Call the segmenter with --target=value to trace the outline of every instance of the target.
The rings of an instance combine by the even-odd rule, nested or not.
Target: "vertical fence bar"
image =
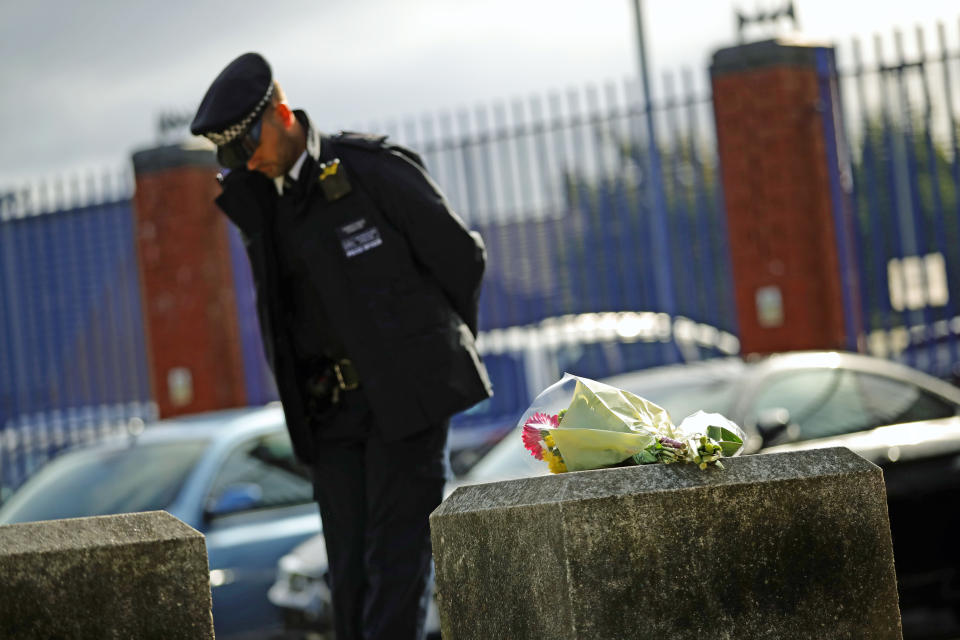
[[[605,88],[606,104],[601,104],[598,89],[592,85],[588,87],[587,100],[589,110],[593,112],[592,125],[594,132],[597,175],[595,200],[599,213],[597,218],[598,234],[602,242],[598,247],[602,263],[603,278],[605,285],[603,306],[602,311],[621,311],[627,309],[625,276],[622,258],[617,250],[619,238],[623,233],[620,213],[616,200],[617,179],[611,159],[620,155],[620,142],[616,134],[617,103],[609,85]]]
[[[932,231],[932,243],[943,258],[946,269],[947,261],[946,230],[944,222],[944,210],[939,165],[933,139],[933,107],[926,64],[927,60],[923,30],[918,26],[915,31],[918,54],[922,62],[919,72],[923,90],[924,144],[928,169],[930,175],[933,223],[928,230],[928,237]],[[925,267],[923,270],[927,278],[926,307],[932,315],[940,316],[932,326],[928,325],[927,331],[931,361],[931,372],[941,376],[949,374],[951,363],[957,361],[957,354],[949,327],[950,320],[956,315],[953,299],[948,295],[941,313],[936,313],[931,307],[932,283],[929,279],[929,272]],[[938,344],[941,332],[949,342],[946,349],[941,349]],[[926,267],[926,256],[922,255],[921,264]],[[937,329],[941,325],[945,325],[945,332]],[[929,221],[929,216],[925,216],[923,222]]]
[[[884,146],[887,168],[886,184],[890,191],[889,204],[892,225],[900,227],[901,209],[909,207],[909,194],[906,194],[907,201],[904,208],[904,199],[903,171],[898,169],[902,155],[897,147],[894,129],[897,125],[893,122],[889,100],[886,72],[883,67],[883,49],[881,37],[877,34],[874,41],[877,63],[879,68],[878,79],[880,90],[881,119],[883,131]],[[908,308],[905,303],[899,315],[904,326],[898,331],[906,336],[904,347],[909,345],[910,329],[912,318]],[[905,254],[902,231],[894,234],[894,254],[902,265]],[[903,359],[908,366],[914,364],[915,356],[913,350],[908,349]],[[894,344],[894,349],[898,349],[899,345]],[[892,340],[897,340],[896,336],[892,336]],[[903,298],[907,297],[904,291]]]
[[[661,156],[654,118],[654,110],[650,87],[644,72],[643,83],[648,146],[648,165],[649,177],[648,181],[649,215],[652,256],[654,260],[658,311],[668,314],[671,319],[676,315],[675,283],[668,252],[670,246],[668,226],[668,214],[664,192]]]
[[[638,310],[652,311],[656,308],[654,300],[653,287],[652,261],[649,250],[650,240],[645,219],[645,191],[648,187],[643,152],[643,135],[638,116],[642,109],[632,95],[630,80],[624,80],[622,87],[624,97],[626,134],[629,146],[629,160],[631,164],[628,168],[634,170],[624,172],[623,181],[624,199],[628,212],[628,228],[634,240],[634,247],[630,255],[629,268],[639,275],[634,307]]]
[[[102,316],[97,308],[90,308],[81,320],[87,323],[80,339],[89,346],[84,349],[88,357],[89,367],[92,372],[91,396],[86,400],[90,419],[91,439],[95,440],[104,417],[103,405],[105,401],[106,373],[102,353],[102,345],[100,340]],[[81,210],[81,240],[83,247],[84,264],[81,271],[84,275],[83,291],[85,300],[94,302],[94,306],[99,306],[100,293],[96,288],[98,272],[101,266],[98,259],[101,255],[102,247],[98,246],[95,230],[95,219],[89,212]],[[89,183],[95,184],[96,177],[91,173],[88,178]]]
[[[944,23],[938,23],[938,37],[945,92],[945,108],[948,119],[950,135],[951,178],[954,191],[955,210],[953,216],[955,232],[949,236],[949,245],[953,250],[953,260],[948,259],[948,265],[952,264],[948,279],[948,294],[952,300],[960,296],[960,223],[960,152],[960,144],[958,144],[957,121],[954,105],[953,79],[950,70],[950,57],[948,53]],[[957,335],[960,331],[959,319],[955,316],[950,319],[950,341],[953,364],[951,376],[960,376],[960,348]]]
[[[52,410],[57,404],[58,387],[53,329],[51,323],[56,313],[50,287],[50,275],[55,269],[55,265],[51,264],[54,257],[49,240],[49,231],[52,215],[48,214],[34,218],[35,243],[34,264],[35,285],[31,293],[38,311],[36,329],[39,339],[36,352],[34,356],[40,370],[38,381],[38,399],[40,403],[37,411],[41,440],[45,439],[48,421],[52,415]]]
[[[612,231],[615,235],[615,241],[612,245],[612,255],[615,257],[620,293],[616,311],[632,311],[643,310],[639,299],[642,286],[639,280],[638,269],[634,268],[634,258],[639,240],[633,227],[633,210],[628,199],[625,177],[630,166],[630,161],[627,154],[631,153],[632,142],[629,136],[629,131],[625,126],[629,111],[629,105],[618,98],[617,87],[611,82],[605,86],[606,102],[609,113],[609,124],[611,136],[615,146],[617,168],[611,169],[611,174],[607,189],[611,209]]]
[[[516,133],[514,148],[518,186],[517,197],[519,203],[518,214],[523,217],[520,222],[525,230],[524,247],[524,255],[522,259],[523,279],[531,294],[528,302],[529,308],[523,324],[532,324],[546,317],[548,294],[555,276],[545,235],[545,218],[543,209],[538,204],[539,199],[534,189],[534,182],[531,175],[534,168],[531,149],[534,132],[525,116],[523,103],[518,100],[511,103],[511,113]]]
[[[846,197],[847,186],[846,181],[852,179],[849,173],[851,169],[844,155],[847,151],[843,133],[841,96],[836,81],[836,67],[833,53],[824,47],[816,50],[816,62],[821,104],[830,105],[830,110],[822,113],[822,134],[826,144],[826,159],[828,168],[829,190],[842,296],[844,330],[847,350],[857,351],[856,316],[860,315],[860,307],[853,304],[854,291],[851,273],[851,261],[856,259],[855,246],[851,235],[854,231],[848,225],[847,216],[850,204]]]
[[[33,304],[37,307],[39,319],[37,330],[39,339],[33,356],[41,371],[37,380],[39,405],[35,417],[33,427],[37,436],[37,448],[28,455],[35,460],[34,464],[41,464],[50,458],[54,453],[51,449],[52,440],[51,436],[62,390],[59,380],[60,371],[57,362],[56,334],[54,322],[58,314],[55,298],[53,274],[57,272],[56,257],[51,236],[56,211],[49,210],[35,216],[30,222],[37,236],[31,271],[36,279],[31,291]],[[72,193],[74,201],[79,198]]]
[[[537,96],[529,101],[530,114],[533,120],[536,139],[536,152],[540,160],[538,173],[541,189],[544,195],[543,218],[545,233],[545,242],[551,247],[553,283],[554,292],[552,296],[553,303],[549,307],[550,311],[545,317],[556,317],[573,312],[573,305],[570,293],[571,289],[567,255],[569,250],[564,241],[564,224],[566,219],[562,205],[558,203],[550,182],[551,176],[555,179],[559,172],[553,133],[554,125],[544,113],[542,102]]]
[[[530,323],[537,314],[535,303],[532,299],[534,291],[530,262],[528,232],[529,219],[518,196],[518,187],[515,183],[515,160],[512,147],[515,138],[510,129],[505,104],[498,102],[493,105],[491,141],[496,153],[496,159],[492,165],[494,179],[500,188],[499,211],[500,251],[505,260],[502,273],[505,281],[509,278],[512,290],[507,325],[516,326]],[[512,264],[510,268],[506,268],[506,260]]]
[[[101,423],[108,424],[117,418],[113,414],[119,404],[117,391],[121,384],[118,376],[120,365],[117,339],[119,332],[116,322],[115,287],[117,273],[109,274],[109,267],[117,268],[116,255],[110,241],[112,221],[108,220],[109,210],[104,204],[87,207],[92,220],[94,235],[101,247],[99,263],[102,268],[100,281],[102,288],[100,295],[102,302],[100,306],[101,330],[97,332],[103,364],[103,395],[100,400],[102,418]],[[101,187],[104,192],[110,192],[110,176],[105,172],[101,177]]]
[[[116,189],[109,205],[111,223],[109,227],[111,245],[116,246],[117,262],[117,276],[115,283],[117,293],[114,298],[116,309],[115,323],[122,338],[118,343],[117,376],[123,381],[120,386],[122,392],[117,400],[120,405],[120,418],[125,424],[134,418],[145,419],[140,407],[142,371],[138,370],[139,363],[145,362],[146,350],[138,348],[136,337],[138,333],[131,322],[135,307],[139,307],[139,299],[131,288],[131,281],[137,282],[137,265],[133,249],[135,242],[133,227],[132,192],[126,185],[132,178],[127,169],[116,174]]]
[[[653,251],[655,240],[651,232],[653,212],[650,206],[651,173],[649,169],[649,153],[647,149],[651,142],[647,137],[643,122],[646,107],[637,99],[630,111],[630,122],[636,144],[636,181],[634,206],[636,214],[637,234],[640,243],[639,268],[643,276],[645,298],[643,308],[649,311],[658,311],[657,282],[656,271],[658,267]]]
[[[40,321],[37,306],[37,300],[31,296],[39,287],[36,278],[39,270],[38,263],[42,256],[36,245],[37,225],[38,218],[44,211],[46,203],[40,202],[37,207],[32,207],[28,192],[27,204],[28,210],[22,212],[21,225],[21,238],[17,262],[21,266],[19,280],[21,285],[17,294],[25,317],[21,332],[22,346],[21,357],[27,359],[28,365],[25,369],[25,380],[27,392],[22,424],[26,425],[35,422],[42,406],[40,401],[43,374],[41,349],[40,344],[42,339],[39,333]]]
[[[720,273],[711,267],[714,263],[712,236],[709,231],[709,220],[707,206],[705,199],[705,175],[698,149],[700,142],[700,131],[697,125],[696,100],[692,74],[689,69],[683,69],[681,78],[685,100],[685,114],[687,126],[687,152],[691,169],[694,225],[696,229],[697,241],[695,247],[695,257],[696,271],[700,284],[697,294],[701,314],[698,320],[719,328],[722,324],[717,317],[720,306]]]
[[[459,128],[462,136],[460,147],[464,169],[465,185],[465,207],[469,212],[474,224],[488,234],[490,227],[486,224],[487,220],[478,204],[480,187],[476,184],[477,178],[477,172],[471,156],[471,152],[473,143],[470,139],[470,131],[469,114],[465,111],[458,113]],[[493,255],[488,245],[488,263],[487,272],[480,300],[480,325],[482,329],[490,329],[495,327],[498,320],[499,312],[498,305],[499,301],[497,292],[491,288],[493,282],[490,276],[494,269]]]
[[[698,318],[694,293],[698,285],[694,279],[695,269],[690,269],[690,257],[696,244],[696,239],[689,227],[689,213],[687,201],[687,192],[681,180],[685,162],[678,117],[680,103],[675,90],[673,73],[665,72],[663,77],[665,101],[664,106],[665,116],[671,144],[669,162],[671,177],[670,184],[672,188],[672,207],[669,199],[665,199],[669,207],[668,222],[672,221],[672,230],[669,235],[672,241],[670,255],[675,276],[675,286],[679,295],[677,301],[677,313],[690,318]]]
[[[883,220],[878,185],[880,181],[877,165],[878,153],[875,142],[877,135],[884,136],[882,121],[879,129],[870,123],[864,79],[866,72],[863,62],[860,40],[853,39],[856,92],[863,122],[861,165],[862,185],[855,184],[855,190],[860,231],[865,240],[864,245],[870,247],[870,251],[863,251],[863,271],[864,285],[868,280],[873,286],[863,286],[864,317],[867,327],[880,328],[884,355],[890,351],[891,331],[889,296],[883,286],[887,279],[884,257],[888,254],[886,233],[887,227]],[[877,77],[882,73],[878,64]],[[868,300],[873,302],[866,306]]]
[[[435,142],[439,150],[438,156],[443,158],[446,162],[440,163],[445,173],[444,188],[448,191],[448,195],[455,210],[469,227],[476,229],[476,222],[472,217],[471,212],[467,207],[464,196],[464,188],[461,163],[462,158],[456,153],[456,142],[453,127],[453,119],[451,113],[444,112],[439,115],[439,122],[440,138]]]
[[[537,196],[531,174],[534,167],[531,150],[534,133],[525,116],[523,103],[519,100],[514,100],[511,105],[511,119],[513,126],[513,144],[508,150],[507,162],[517,169],[508,171],[516,177],[516,187],[514,193],[515,214],[518,226],[522,229],[522,255],[516,256],[520,262],[521,274],[526,296],[526,311],[522,321],[525,325],[537,323],[548,316],[547,303],[554,276],[544,230],[545,219]],[[514,407],[521,407],[529,400],[522,391],[520,383],[509,385],[512,395],[506,405],[500,405],[502,411],[509,411]],[[523,350],[537,357],[544,347],[540,331],[531,331]],[[510,362],[524,362],[518,353],[518,357],[509,359]]]
[[[565,132],[572,124],[563,119],[561,96],[555,93],[550,96],[549,101],[550,116],[556,122],[552,129],[552,137],[554,156],[558,159],[556,164],[557,178],[562,188],[560,203],[562,217],[559,222],[560,242],[564,248],[563,259],[558,268],[569,273],[569,289],[568,296],[570,313],[581,313],[585,310],[582,284],[585,273],[584,257],[582,247],[576,246],[575,241],[583,237],[584,232],[582,216],[578,215],[576,205],[575,179],[573,170]]]
[[[909,233],[907,248],[921,265],[927,250],[927,244],[922,223],[923,215],[918,178],[919,171],[916,145],[917,141],[908,89],[905,76],[907,63],[904,52],[901,32],[895,29],[894,36],[896,53],[899,65],[897,75],[901,111],[903,120],[903,134],[906,157],[908,178],[905,184],[909,194],[908,219],[902,228]],[[918,356],[922,355],[923,359],[918,359],[918,365],[925,370],[932,366],[933,358],[931,336],[928,330],[932,323],[930,308],[926,300],[929,283],[924,268],[919,268],[919,283],[922,289],[922,297],[920,313],[911,313],[914,324],[908,328],[911,345],[919,343]],[[921,60],[920,65],[922,70],[924,64]]]
[[[579,92],[571,88],[567,93],[567,104],[570,120],[568,147],[572,170],[570,203],[578,218],[581,233],[575,238],[568,235],[568,242],[577,244],[576,249],[580,256],[576,277],[579,284],[580,312],[596,312],[603,308],[605,296],[604,286],[599,266],[602,262],[597,255],[599,243],[596,236],[599,225],[594,194],[597,187],[591,184],[591,175],[586,163],[591,157],[584,129],[590,126],[590,116],[582,112]]]
[[[71,360],[74,364],[77,394],[74,398],[68,419],[72,444],[80,441],[82,431],[88,428],[91,418],[88,408],[91,401],[91,390],[90,379],[91,363],[86,356],[87,342],[84,335],[84,289],[82,280],[83,266],[81,235],[82,213],[78,211],[73,211],[64,214],[65,232],[68,238],[68,261],[70,265],[70,303],[72,321],[69,327],[68,338],[71,342],[70,346]]]
[[[16,205],[15,192],[0,193],[0,333],[0,394],[0,502],[5,496],[5,492],[16,484],[14,449],[16,445],[16,432],[13,419],[16,414],[17,397],[18,393],[15,356],[13,352],[12,333],[15,311],[11,309],[12,297],[8,281],[12,274],[10,263],[13,253],[12,244],[14,210]]]
[[[56,413],[56,437],[62,440],[63,436],[64,421],[75,393],[72,375],[69,367],[63,366],[69,346],[66,340],[67,333],[64,327],[70,317],[70,312],[67,304],[66,275],[71,267],[65,263],[66,251],[66,240],[61,220],[49,219],[46,226],[50,236],[51,256],[53,275],[49,283],[56,311],[52,318],[52,332],[55,342],[54,348],[55,359],[52,365],[56,370],[55,374],[59,381],[59,398],[52,405]]]
[[[17,283],[11,286],[15,327],[13,332],[14,352],[17,363],[16,372],[20,387],[16,426],[17,436],[16,441],[14,473],[17,478],[26,477],[29,471],[29,461],[27,457],[31,450],[31,441],[27,430],[30,423],[33,406],[31,397],[34,377],[32,367],[28,367],[30,336],[28,327],[31,323],[32,310],[28,308],[26,291],[30,291],[30,282],[24,277],[16,277],[18,265],[24,264],[24,245],[29,242],[28,220],[37,213],[32,205],[30,190],[25,189],[21,192],[20,205],[17,216],[14,241],[8,264],[10,268],[11,280],[15,279]],[[46,184],[40,186],[45,191]]]
[[[500,288],[496,295],[498,296],[497,305],[499,313],[494,326],[500,328],[511,326],[512,311],[509,297],[512,293],[510,287],[511,283],[508,278],[511,271],[511,257],[508,253],[508,230],[502,215],[503,209],[500,205],[500,200],[494,170],[491,150],[494,140],[489,120],[488,111],[484,105],[475,109],[475,120],[477,124],[477,146],[480,157],[479,167],[483,177],[482,185],[483,201],[487,208],[491,231],[495,241],[489,252],[494,268],[493,272],[498,276]]]
[[[20,226],[17,221],[18,212],[23,205],[15,192],[11,191],[3,200],[2,218],[0,216],[0,291],[2,295],[1,301],[3,312],[1,325],[4,331],[4,361],[0,362],[0,366],[5,372],[6,383],[3,388],[3,421],[0,428],[12,428],[13,420],[23,412],[23,391],[22,386],[26,381],[22,356],[19,351],[23,345],[20,329],[22,317],[17,292],[16,266],[18,262],[16,239]]]

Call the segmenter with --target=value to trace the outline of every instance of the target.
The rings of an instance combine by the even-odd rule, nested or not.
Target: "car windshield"
[[[165,509],[173,502],[187,476],[209,443],[203,440],[184,441],[144,444],[118,449],[95,448],[73,452],[56,459],[31,478],[0,510],[0,523],[10,523],[92,516]]]
[[[658,380],[652,376],[645,375],[637,378],[622,377],[617,380],[617,386],[653,402],[666,409],[675,423],[679,423],[684,418],[698,410],[725,413],[732,403],[734,388],[737,378],[733,375],[723,378],[695,379],[675,377],[669,380]],[[547,465],[533,458],[523,447],[519,429],[513,429],[463,477],[468,482],[492,482],[536,475],[547,471]]]

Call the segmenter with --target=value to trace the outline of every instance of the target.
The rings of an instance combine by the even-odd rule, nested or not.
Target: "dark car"
[[[281,408],[277,406],[217,412],[162,422],[146,427],[141,434],[112,439],[60,455],[35,474],[0,507],[0,524],[156,510],[165,510],[205,535],[209,561],[215,634],[218,639],[269,638],[282,630],[282,613],[267,600],[267,590],[274,580],[278,558],[320,531],[320,521],[307,471],[295,462]]]

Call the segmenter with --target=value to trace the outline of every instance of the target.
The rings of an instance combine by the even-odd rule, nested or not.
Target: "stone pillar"
[[[833,49],[771,40],[719,50],[714,54],[711,69],[713,98],[742,353],[747,354],[803,349],[858,349],[858,337],[862,330],[851,196],[851,175],[842,130]]]
[[[203,535],[165,512],[154,512],[61,520],[0,526],[0,637],[21,640],[143,638],[163,638],[173,640],[214,640],[208,562]]]
[[[430,517],[438,602],[443,640],[506,638],[513,640],[657,638],[675,640],[710,638],[762,639],[861,638],[899,640],[902,636],[884,480],[881,469],[843,447],[723,459],[726,468],[702,471],[692,464],[632,466],[459,487]]]
[[[161,417],[247,405],[244,364],[238,324],[234,279],[228,233],[228,221],[212,201],[221,192],[216,180],[217,166],[213,151],[200,143],[187,143],[139,151],[133,157],[136,176],[135,208],[136,235],[152,391]]]

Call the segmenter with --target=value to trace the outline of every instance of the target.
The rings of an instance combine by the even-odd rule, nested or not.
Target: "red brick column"
[[[839,127],[829,81],[824,81],[824,60],[833,61],[831,49],[767,41],[720,50],[714,56],[711,68],[714,106],[742,352],[746,354],[803,349],[849,348],[859,322],[854,264],[849,236],[838,238],[836,211],[849,199],[839,175],[839,136],[829,133]],[[848,207],[838,213],[843,220],[851,215]]]
[[[167,146],[134,153],[136,234],[152,391],[161,417],[246,405],[243,359],[240,344],[226,219],[212,202],[221,191],[215,179],[217,169],[212,151],[184,146]]]

